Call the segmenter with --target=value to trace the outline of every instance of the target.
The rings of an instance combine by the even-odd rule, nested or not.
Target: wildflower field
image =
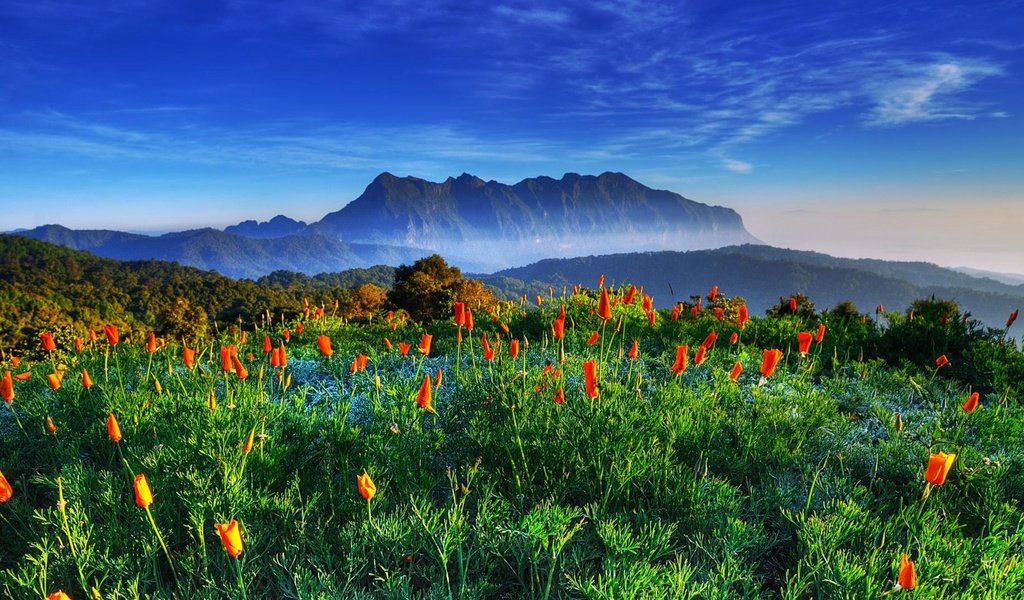
[[[1011,336],[1014,313],[1003,330],[985,330],[939,301],[921,301],[910,314],[816,312],[795,296],[765,316],[749,316],[742,301],[712,290],[670,310],[656,310],[642,289],[600,284],[510,303],[471,307],[452,297],[448,319],[418,324],[398,311],[356,325],[334,315],[330,302],[297,307],[293,316],[264,315],[211,339],[161,339],[159,332],[130,340],[114,326],[95,323],[40,334],[29,351],[3,353],[0,373],[0,597],[24,598],[878,598],[889,595],[970,599],[1024,597],[1022,500],[1024,496],[1024,358]]]

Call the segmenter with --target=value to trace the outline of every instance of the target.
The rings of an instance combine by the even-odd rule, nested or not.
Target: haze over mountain
[[[150,236],[103,230],[72,230],[55,224],[24,231],[23,235],[112,258],[127,260],[160,259],[216,271],[229,276],[254,278],[281,269],[313,274],[381,264],[398,265],[438,251],[454,264],[468,270],[485,271],[524,265],[543,258],[642,250],[682,250],[759,242],[745,229],[740,215],[728,208],[704,205],[672,192],[651,189],[622,174],[609,172],[595,177],[568,173],[558,180],[549,177],[527,178],[511,186],[465,174],[439,183],[384,173],[376,177],[358,198],[311,225],[279,215],[266,222],[247,220],[222,230],[200,229]]]
[[[853,301],[861,312],[872,313],[880,303],[888,310],[903,311],[916,299],[934,296],[955,301],[974,318],[991,327],[1001,328],[1012,309],[1024,307],[1024,285],[1009,285],[992,279],[974,277],[929,263],[836,258],[825,254],[755,245],[742,245],[709,250],[682,252],[646,252],[545,260],[523,267],[505,270],[480,278],[508,296],[547,294],[549,287],[561,288],[579,283],[592,287],[602,274],[608,283],[627,283],[642,286],[652,295],[657,307],[664,308],[718,284],[723,294],[744,297],[751,311],[761,313],[791,294],[804,293],[814,302],[818,310],[828,309],[845,300]]]

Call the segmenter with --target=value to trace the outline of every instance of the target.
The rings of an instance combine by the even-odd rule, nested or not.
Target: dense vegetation
[[[846,304],[822,312],[806,297],[783,298],[768,317],[742,318],[743,299],[715,294],[657,312],[641,290],[620,287],[541,296],[529,305],[504,302],[470,316],[450,305],[440,320],[418,323],[398,312],[355,325],[296,300],[285,319],[247,316],[257,329],[185,341],[197,353],[190,367],[177,341],[87,341],[91,321],[70,323],[68,337],[36,346],[40,361],[3,360],[14,396],[0,419],[0,470],[12,488],[0,511],[0,593],[13,598],[40,598],[61,588],[73,598],[253,597],[280,598],[650,598],[876,598],[896,591],[897,579],[925,598],[1011,598],[1024,596],[1024,547],[1023,355],[1002,331],[984,330],[945,299],[920,299],[909,314],[861,314]],[[241,541],[217,533],[237,518]],[[133,485],[145,473],[153,501]],[[904,553],[917,569],[914,582],[900,560]],[[120,422],[119,442],[110,436],[110,415]],[[780,349],[778,366],[768,365],[769,349]]]

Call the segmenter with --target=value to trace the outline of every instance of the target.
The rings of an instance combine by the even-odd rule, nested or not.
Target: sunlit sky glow
[[[280,213],[310,222],[346,204],[381,170],[439,181],[464,172],[509,183],[531,176],[621,171],[648,185],[740,211],[750,231],[770,245],[1024,273],[1024,125],[1024,2],[652,2],[633,0],[580,2],[259,0],[210,1],[130,0],[79,3],[47,0],[7,0],[0,5],[0,231],[57,222],[71,227],[161,231],[269,218]]]

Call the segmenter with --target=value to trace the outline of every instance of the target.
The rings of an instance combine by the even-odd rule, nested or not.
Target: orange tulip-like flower
[[[586,342],[589,347],[597,343],[599,339],[599,332],[594,330]]]
[[[182,348],[182,354],[183,362],[186,368],[191,369],[195,367],[195,362],[196,350],[183,345]]]
[[[216,528],[226,551],[231,558],[236,558],[243,552],[244,548],[240,530],[239,522],[235,519],[227,523],[216,523]]]
[[[717,331],[712,330],[712,331],[708,333],[701,346],[707,349],[711,349],[715,343],[718,336]]]
[[[509,345],[509,353],[512,358],[516,358],[518,356],[520,349],[520,343],[518,339],[511,339]]]
[[[23,381],[28,381],[31,377],[31,371],[27,371],[25,372],[12,375],[14,380]]]
[[[821,344],[824,338],[826,331],[826,327],[824,323],[820,323],[818,327],[814,338],[816,343]]]
[[[717,307],[717,306],[713,308],[713,313],[716,319],[720,321],[724,319],[724,309],[721,307]]]
[[[250,453],[253,448],[254,443],[255,431],[255,426],[250,431],[243,445],[243,452],[246,454]]]
[[[494,349],[490,346],[487,335],[485,333],[481,338],[482,347],[484,354],[485,360],[489,361],[493,360],[495,353]]]
[[[0,381],[0,399],[9,404],[15,399],[15,393],[13,383],[13,379],[10,371],[6,371]]]
[[[474,328],[474,321],[472,312],[469,308],[465,308],[465,326],[468,332],[472,332]]]
[[[262,346],[264,354],[268,354],[272,352],[273,348],[272,341],[270,335],[265,334],[263,341],[263,346]]]
[[[729,378],[733,381],[736,382],[743,369],[743,367],[740,361],[737,361],[732,368],[729,374]]]
[[[61,376],[57,373],[51,373],[46,375],[47,382],[49,386],[52,390],[56,390],[60,389],[62,381],[61,380]]]
[[[157,348],[157,344],[155,334],[153,331],[149,332],[145,349],[147,353],[151,354],[155,352]]]
[[[407,356],[411,348],[411,344],[404,342],[399,342],[398,347],[399,345],[400,356]]]
[[[112,412],[108,417],[106,424],[109,438],[114,442],[119,442],[122,438],[122,433],[118,422],[114,414]]]
[[[236,354],[231,354],[231,360],[232,364],[237,377],[242,380],[245,380],[249,374],[246,367],[244,365],[240,360]]]
[[[979,392],[976,391],[969,395],[962,407],[965,413],[971,413],[975,411],[978,406],[980,397]]]
[[[291,334],[290,329],[286,328],[282,331],[282,336],[285,342],[290,342],[290,340]]]
[[[119,342],[119,335],[118,328],[113,325],[108,324],[104,326],[104,332],[106,336],[108,343],[112,346],[117,346]]]
[[[287,366],[288,362],[286,348],[283,343],[278,347],[279,355],[278,362],[279,362],[278,366],[283,368]]]
[[[56,432],[56,427],[51,417],[47,415],[45,422],[45,428],[48,433],[52,434]]]
[[[898,575],[898,584],[901,589],[911,590],[916,587],[916,574],[914,562],[909,559],[908,554],[901,554],[901,563]]]
[[[6,478],[2,472],[0,472],[0,503],[5,503],[9,501],[13,495],[13,489],[11,485]]]
[[[672,307],[670,318],[673,320],[678,320],[680,315],[681,309],[681,305],[677,304]]]
[[[602,287],[597,312],[597,316],[603,320],[607,321],[612,318],[611,307],[609,300],[607,289]]]
[[[1009,316],[1006,323],[1006,329],[1012,326],[1017,318],[1019,313],[1019,309],[1015,309]]]
[[[687,359],[688,345],[677,346],[675,360],[671,368],[672,372],[677,376],[681,375],[686,369],[688,365]]]
[[[945,481],[949,471],[956,457],[956,454],[948,454],[941,452],[930,455],[924,478],[928,482],[934,485],[942,485]]]
[[[585,379],[585,390],[588,397],[592,399],[597,398],[599,394],[597,372],[597,364],[595,360],[590,360],[583,363]]]
[[[429,356],[431,348],[432,342],[432,335],[427,333],[422,333],[420,344],[418,348],[419,352],[425,356]]]
[[[763,352],[763,359],[760,371],[762,375],[767,378],[772,376],[776,369],[783,355],[782,351],[778,349],[765,349]]]
[[[140,473],[135,476],[134,483],[135,501],[138,507],[146,509],[153,503],[153,496],[145,475]]]
[[[319,335],[316,340],[319,350],[323,356],[327,357],[331,357],[333,353],[331,338],[326,335]]]
[[[220,349],[221,364],[222,366],[222,372],[230,372],[232,369],[231,359],[233,352],[234,346],[222,346]]]
[[[701,365],[705,360],[706,352],[707,348],[701,344],[698,348],[695,354],[693,361],[695,365]]]
[[[810,332],[805,331],[797,332],[798,350],[802,356],[806,356],[809,351],[813,336]]]
[[[884,307],[885,306],[881,303],[877,305],[876,310],[876,314],[882,314],[885,312]]]
[[[637,358],[638,354],[638,340],[633,340],[631,347],[627,353],[627,357],[632,360]]]
[[[296,326],[296,333],[301,335],[304,331],[304,324],[303,322],[299,322]]]
[[[88,332],[88,335],[90,342],[96,342],[97,340],[97,335],[95,331],[90,329]]]
[[[415,400],[418,406],[423,409],[436,414],[436,412],[432,405],[432,388],[430,375],[428,373],[424,378]]]
[[[797,311],[798,305],[797,301],[795,297],[791,296],[789,300],[789,310],[791,313],[795,313]]]
[[[47,600],[72,600],[71,597],[61,590],[59,590],[54,592],[47,596]]]
[[[738,310],[737,323],[740,328],[744,328],[749,319],[749,314],[747,306],[745,304],[740,306]]]
[[[74,337],[74,350],[79,353],[84,350],[84,340],[80,337]]]
[[[553,400],[556,405],[565,405],[565,395],[564,388],[559,387],[554,393]]]
[[[434,388],[437,390],[441,387],[443,380],[443,369],[439,368],[435,376]]]
[[[375,496],[377,488],[372,479],[364,469],[363,474],[357,476],[357,489],[360,495],[368,502]]]
[[[733,345],[737,344],[739,340],[739,336],[738,332],[732,332],[729,339],[729,344]]]
[[[944,354],[939,356],[939,357],[935,359],[935,363],[937,368],[941,368],[949,363],[949,360],[945,354]]]
[[[81,374],[82,384],[85,389],[88,389],[92,387],[94,383],[89,373],[88,373],[87,369],[83,368]]]
[[[712,301],[716,298],[718,294],[719,286],[717,285],[712,285],[708,294],[708,299]]]
[[[462,302],[455,302],[453,306],[453,316],[455,325],[461,327],[465,325],[465,304]]]
[[[552,323],[552,331],[554,339],[563,339],[564,337],[565,320],[562,318],[556,318]]]
[[[47,332],[40,333],[41,342],[43,350],[49,352],[54,351],[56,347],[51,333]]]

